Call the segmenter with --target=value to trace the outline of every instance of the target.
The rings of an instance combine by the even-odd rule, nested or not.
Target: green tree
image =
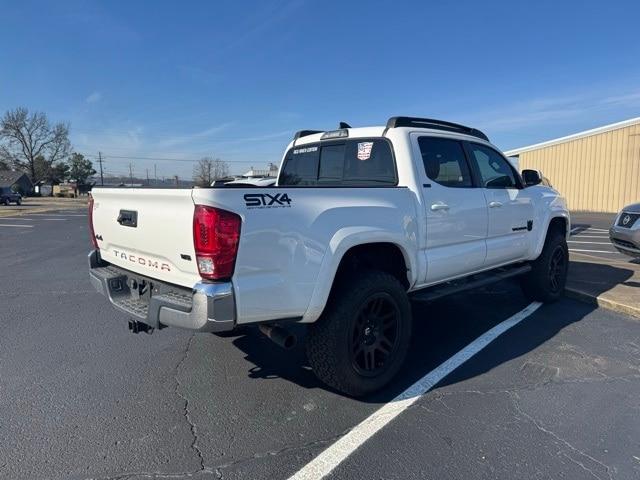
[[[63,161],[59,161],[53,164],[51,164],[45,160],[43,156],[37,156],[34,161],[34,166],[36,177],[37,178],[51,184],[57,184],[62,182],[68,178],[69,172],[69,165]]]
[[[85,158],[82,154],[75,152],[71,154],[69,161],[69,168],[68,177],[76,181],[80,185],[86,184],[88,178],[96,173],[96,172],[91,161]]]

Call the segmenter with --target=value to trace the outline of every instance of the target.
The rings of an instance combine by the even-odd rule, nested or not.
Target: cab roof
[[[417,128],[427,130],[454,133],[475,137],[485,141],[489,142],[488,137],[480,130],[455,123],[441,120],[427,118],[415,117],[396,116],[389,118],[385,127],[365,127],[353,128],[344,122],[340,122],[340,129],[330,131],[310,130],[303,130],[296,132],[292,144],[299,145],[317,142],[323,140],[344,138],[373,137],[383,136],[388,129],[407,127],[413,129]]]

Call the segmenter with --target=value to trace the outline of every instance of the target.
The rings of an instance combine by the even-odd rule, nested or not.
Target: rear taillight
[[[97,250],[99,250],[99,248],[96,237],[93,224],[93,220],[94,200],[92,196],[89,197],[88,212],[88,219],[90,236],[93,247]]]
[[[202,205],[196,205],[193,220],[193,237],[198,269],[202,278],[217,280],[229,278],[233,275],[240,236],[241,218],[235,214],[224,210]]]

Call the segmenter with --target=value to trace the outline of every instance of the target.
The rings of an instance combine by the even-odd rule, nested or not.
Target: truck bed
[[[193,240],[193,216],[195,205],[207,205],[238,214],[242,219],[240,239],[235,269],[231,282],[237,302],[237,323],[304,317],[302,321],[314,321],[320,315],[332,283],[321,278],[332,278],[338,266],[336,262],[342,255],[325,255],[328,249],[336,252],[362,242],[392,241],[412,251],[417,249],[416,203],[413,191],[402,187],[273,187],[269,188],[137,189],[94,188],[93,192],[94,202],[93,221],[102,259],[119,267],[172,284],[190,288],[201,280],[196,264]],[[122,212],[135,212],[136,226],[121,225],[116,221]]]

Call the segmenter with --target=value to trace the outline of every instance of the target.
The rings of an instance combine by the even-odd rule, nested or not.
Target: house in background
[[[23,172],[7,170],[0,170],[0,190],[9,189],[22,195],[29,195],[33,193],[33,184],[27,175]]]

